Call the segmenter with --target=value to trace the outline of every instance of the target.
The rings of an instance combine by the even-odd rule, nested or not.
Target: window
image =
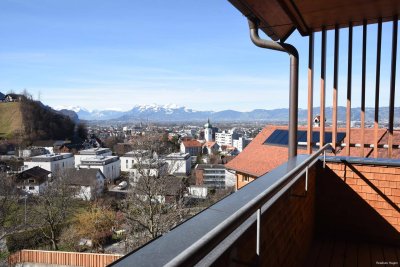
[[[35,180],[33,179],[28,179],[28,183],[35,183]]]
[[[33,186],[29,186],[29,190],[34,190],[36,188]]]
[[[242,176],[242,182],[248,182],[249,181],[249,177],[247,176]]]

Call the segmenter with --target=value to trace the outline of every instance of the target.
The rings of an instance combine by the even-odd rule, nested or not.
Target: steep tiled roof
[[[28,169],[22,172],[17,175],[17,182],[22,182],[23,180],[32,179],[32,178],[37,180],[40,184],[41,183],[47,180],[48,175],[52,173],[38,166],[35,166],[35,167]]]
[[[282,164],[288,159],[288,147],[263,144],[268,137],[277,129],[287,129],[287,126],[274,126],[270,125],[265,127],[241,153],[226,165],[226,167],[255,177],[258,177],[268,172]],[[361,129],[357,128],[352,128],[350,133],[351,139],[351,144],[357,144],[361,143]],[[365,144],[373,144],[374,140],[374,129],[365,129]],[[378,132],[379,144],[387,144],[388,133],[386,129],[380,129]],[[359,157],[361,152],[359,147],[350,147],[350,156]],[[400,144],[400,131],[394,131],[394,144]],[[373,157],[373,148],[365,148],[365,157]],[[345,156],[346,154],[345,148],[338,148],[336,155],[339,156]],[[379,150],[379,157],[387,157],[387,149],[381,148]],[[400,151],[397,149],[393,149],[393,158],[400,158]],[[306,154],[305,147],[299,146],[298,149],[298,154]],[[345,132],[345,128],[339,128],[337,132]],[[299,127],[299,130],[306,130],[306,127]],[[319,131],[319,128],[313,128],[313,131]],[[326,127],[326,131],[330,131],[332,130]]]
[[[187,147],[200,147],[202,146],[201,143],[196,140],[185,140],[187,141],[183,141],[184,146]]]

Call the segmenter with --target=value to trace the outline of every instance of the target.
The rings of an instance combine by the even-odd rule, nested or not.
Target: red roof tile
[[[202,145],[201,143],[196,140],[187,140],[183,141],[184,146],[187,147],[201,147]]]
[[[255,177],[258,177],[270,171],[287,161],[288,157],[288,147],[263,144],[268,137],[277,129],[287,129],[287,126],[275,126],[271,125],[265,127],[241,153],[226,165],[226,167]],[[352,128],[350,134],[351,140],[350,144],[357,144],[361,143],[361,128]],[[373,144],[374,140],[374,130],[369,128],[370,129],[365,129],[365,144]],[[378,134],[380,140],[379,144],[387,144],[388,135],[386,129],[379,129]],[[350,156],[359,157],[361,154],[360,148],[356,147],[350,147]],[[395,131],[394,136],[394,144],[400,144],[400,131]],[[365,157],[373,157],[373,148],[365,148]],[[338,148],[336,156],[345,156],[346,154],[345,148]],[[379,151],[379,157],[387,157],[387,149],[381,148]],[[399,149],[393,149],[393,158],[400,158],[400,153]],[[298,147],[298,154],[306,154],[305,147]],[[337,132],[345,132],[345,128],[339,128]],[[306,130],[306,127],[299,127],[299,130]],[[313,128],[313,131],[319,131],[319,128]],[[326,131],[330,131],[332,130],[326,127]]]

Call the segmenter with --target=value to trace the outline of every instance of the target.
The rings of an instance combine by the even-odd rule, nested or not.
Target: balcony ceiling
[[[328,29],[332,29],[337,25],[342,28],[348,26],[350,21],[355,25],[361,25],[365,19],[369,25],[371,23],[376,23],[378,18],[382,18],[383,21],[391,21],[395,15],[400,13],[400,0],[228,0],[247,17],[254,18],[258,18],[260,22],[260,28],[271,38],[276,41],[280,40],[283,41],[296,29],[304,36],[312,32],[320,31],[324,25]]]

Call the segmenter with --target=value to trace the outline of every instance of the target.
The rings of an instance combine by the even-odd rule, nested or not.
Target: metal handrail
[[[166,264],[166,266],[190,266],[195,264],[203,258],[215,247],[233,232],[250,217],[257,212],[258,224],[259,226],[260,212],[261,207],[269,200],[283,189],[286,185],[294,180],[300,173],[307,172],[309,167],[312,167],[316,162],[321,154],[323,154],[325,160],[325,151],[331,147],[331,144],[326,144],[302,163],[293,169],[272,185],[266,189],[263,193],[258,195],[242,207],[216,227],[183,251]]]

